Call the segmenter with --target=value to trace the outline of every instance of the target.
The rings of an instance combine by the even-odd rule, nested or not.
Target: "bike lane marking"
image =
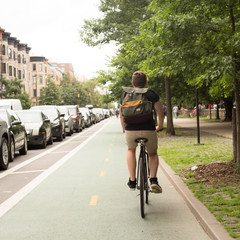
[[[95,196],[92,196],[89,204],[91,206],[96,206],[98,201],[98,197],[99,198],[96,194]]]
[[[35,188],[42,182],[50,175],[54,172],[66,162],[75,154],[82,148],[100,132],[112,121],[110,120],[103,124],[104,125],[77,147],[70,152],[53,165],[35,178],[21,189],[0,205],[0,217],[1,217],[17,204],[19,202]],[[34,157],[32,161],[28,161],[28,163],[38,159]],[[18,168],[17,167],[13,169],[15,170],[20,168],[20,167]],[[58,144],[54,150],[58,147],[60,146]],[[14,171],[12,170],[8,172],[12,173]],[[26,164],[21,164],[21,167],[24,165],[25,166]],[[44,154],[40,154],[41,156]],[[76,137],[79,136],[78,134]]]

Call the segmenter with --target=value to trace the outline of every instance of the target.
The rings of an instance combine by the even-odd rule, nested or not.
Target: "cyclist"
[[[153,90],[147,90],[146,95],[148,100],[152,102],[153,107],[156,111],[158,120],[158,124],[155,128],[155,122],[153,117],[146,122],[139,124],[125,124],[120,107],[120,118],[123,131],[125,133],[125,137],[128,149],[127,152],[127,163],[130,176],[129,180],[127,184],[132,191],[136,189],[136,150],[137,144],[135,141],[136,138],[147,138],[146,146],[149,157],[150,181],[151,188],[154,193],[161,193],[163,188],[158,184],[157,173],[159,163],[159,159],[157,153],[158,144],[157,131],[161,131],[163,128],[164,115],[159,97]],[[134,88],[142,88],[146,87],[147,83],[147,79],[145,73],[141,71],[135,71],[132,76],[132,84]],[[123,92],[121,99],[120,104],[122,104],[125,94]]]

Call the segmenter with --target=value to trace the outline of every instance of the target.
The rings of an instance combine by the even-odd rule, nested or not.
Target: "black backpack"
[[[123,87],[124,92],[125,92],[121,107],[121,111],[125,123],[132,123],[130,124],[138,123],[142,123],[146,122],[151,119],[153,115],[153,111],[152,102],[147,99],[146,94],[148,90],[147,88],[141,88]]]

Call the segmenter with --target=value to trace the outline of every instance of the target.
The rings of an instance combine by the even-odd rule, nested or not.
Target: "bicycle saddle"
[[[148,140],[147,138],[138,138],[134,140],[136,141],[134,142],[140,143],[142,140],[145,144]]]

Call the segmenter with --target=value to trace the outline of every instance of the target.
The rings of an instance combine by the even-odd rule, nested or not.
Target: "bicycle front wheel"
[[[144,218],[145,216],[144,207],[145,201],[144,197],[145,189],[145,173],[146,169],[145,171],[146,166],[145,166],[143,157],[141,155],[140,158],[140,203],[141,213],[141,217]]]

